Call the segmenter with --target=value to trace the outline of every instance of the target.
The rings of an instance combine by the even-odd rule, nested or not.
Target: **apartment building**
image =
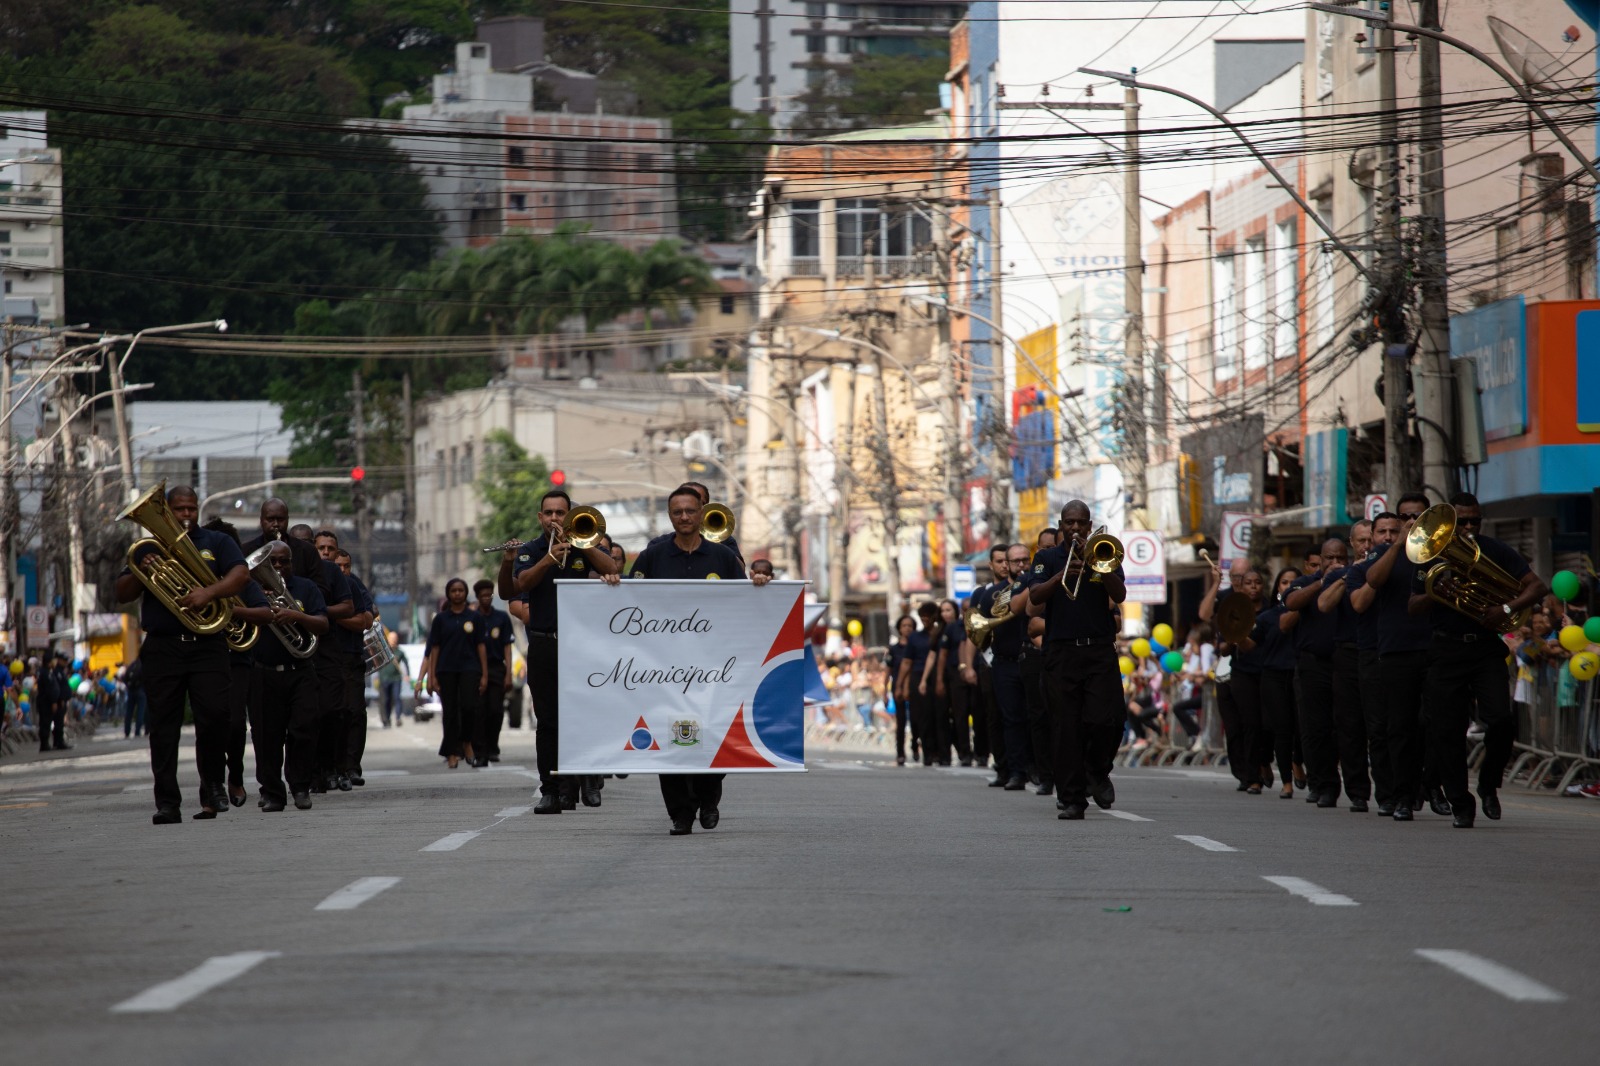
[[[0,112],[0,286],[3,290],[3,317],[17,322],[60,325],[65,323],[61,150],[49,146],[45,111]]]

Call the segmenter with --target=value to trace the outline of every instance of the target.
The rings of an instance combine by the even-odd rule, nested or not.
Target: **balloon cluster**
[[[1582,626],[1568,625],[1559,632],[1558,639],[1563,648],[1574,654],[1568,663],[1569,672],[1579,681],[1588,681],[1600,674],[1600,655],[1588,650],[1590,646],[1600,644],[1600,617],[1591,617]],[[1570,570],[1563,570],[1553,575],[1550,585],[1553,593],[1560,601],[1570,603],[1581,594],[1582,584],[1578,576]]]
[[[1119,668],[1124,676],[1132,675],[1136,667],[1135,659],[1140,660],[1154,657],[1165,672],[1171,674],[1182,670],[1185,660],[1182,652],[1170,649],[1175,635],[1169,624],[1160,623],[1152,628],[1150,638],[1135,638],[1129,646],[1134,658],[1123,656],[1119,658]]]

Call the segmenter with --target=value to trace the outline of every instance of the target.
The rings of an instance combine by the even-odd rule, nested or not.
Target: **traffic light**
[[[350,469],[349,476],[352,482],[359,483],[363,481],[365,474],[364,468],[360,466],[355,466]]]
[[[564,486],[566,482],[566,476],[564,471],[558,468],[551,471],[549,477],[550,484],[556,488],[560,488]]]

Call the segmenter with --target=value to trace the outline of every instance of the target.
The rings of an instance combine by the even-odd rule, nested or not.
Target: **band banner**
[[[745,582],[634,580],[615,586],[592,580],[556,581],[561,628],[558,644],[561,720],[557,766],[561,774],[712,772],[804,772],[803,716],[805,621],[804,582],[774,581],[760,589]]]

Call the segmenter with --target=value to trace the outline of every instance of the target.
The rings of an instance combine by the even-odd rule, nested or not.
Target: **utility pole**
[[[1124,87],[1125,170],[1124,177],[1125,265],[1125,354],[1127,378],[1124,445],[1129,451],[1125,471],[1127,479],[1125,524],[1130,528],[1146,528],[1148,443],[1147,434],[1143,315],[1143,291],[1142,224],[1138,119],[1139,103],[1137,86],[1128,82]]]
[[[944,495],[942,523],[944,545],[944,583],[947,596],[954,597],[953,578],[955,564],[965,557],[961,501],[963,489],[964,464],[962,460],[964,449],[959,420],[958,386],[951,332],[951,318],[948,306],[951,262],[948,216],[944,209],[933,210],[935,267],[944,301],[932,304],[936,327],[935,361],[939,371],[941,420],[944,425],[943,468]]]
[[[1419,435],[1422,441],[1423,489],[1445,499],[1454,489],[1454,469],[1459,457],[1452,454],[1451,441],[1456,436],[1449,369],[1449,318],[1446,269],[1443,135],[1442,131],[1440,41],[1424,36],[1419,39],[1420,150],[1418,183],[1420,199],[1417,269],[1421,301],[1415,385]],[[1419,21],[1426,28],[1439,30],[1439,0],[1421,0]]]
[[[845,366],[848,379],[844,417],[844,432],[842,452],[835,457],[837,501],[834,515],[839,533],[831,540],[829,578],[830,628],[843,629],[848,589],[848,552],[850,541],[851,495],[855,482],[853,458],[856,394],[857,364],[852,363]]]
[[[1399,152],[1399,121],[1396,109],[1395,52],[1393,30],[1384,22],[1375,26],[1375,48],[1379,80],[1380,140],[1383,145],[1380,243],[1382,259],[1378,273],[1384,290],[1377,294],[1383,349],[1382,359],[1385,415],[1385,483],[1391,504],[1412,487],[1409,465],[1410,442],[1406,406],[1408,360],[1405,354],[1408,342],[1402,308],[1401,191]]]
[[[359,366],[352,371],[352,405],[355,464],[362,472],[362,478],[355,481],[352,487],[358,549],[357,560],[361,574],[370,582],[372,578],[371,564],[370,525],[367,498],[364,482],[366,462],[366,430],[364,417],[362,375]]]
[[[405,583],[411,639],[417,637],[416,612],[418,600],[418,557],[419,547],[416,532],[417,510],[417,493],[414,436],[414,415],[410,372],[406,370],[402,377],[402,402],[404,461],[404,481],[402,525],[406,540]]]
[[[114,419],[118,442],[121,489],[121,504],[128,504],[135,496],[136,488],[121,361],[114,352],[107,352],[106,360],[112,394]]]
[[[769,0],[758,0],[755,14],[758,25],[758,76],[757,80],[758,96],[758,113],[771,118],[775,111],[771,56],[772,51],[771,24],[773,14]]]
[[[1002,224],[1000,191],[997,185],[989,188],[986,195],[989,226],[989,316],[993,319],[991,348],[992,378],[997,384],[995,397],[1008,438],[1014,439],[1015,429],[1010,416],[1012,408],[1005,393],[1005,371],[1007,344],[999,325],[1003,323],[1002,286],[1003,272],[1001,228]],[[989,521],[992,530],[999,526],[1020,536],[1019,501],[1014,484],[1008,475],[1005,502],[1005,522],[997,524],[991,514]],[[988,497],[992,504],[996,497],[995,487],[991,478]],[[1048,382],[1052,394],[1056,389],[1057,382]],[[1002,468],[1006,467],[1005,458],[1001,455]]]
[[[62,465],[63,476],[60,480],[65,501],[68,532],[69,592],[67,600],[73,626],[74,658],[77,654],[76,644],[84,638],[84,629],[81,622],[80,593],[84,587],[86,571],[77,472],[76,442],[72,432],[70,413],[76,406],[71,400],[76,395],[67,376],[59,378],[58,407],[63,421],[61,429]]]
[[[886,397],[887,385],[885,364],[881,353],[874,351],[877,383],[874,392],[874,414],[877,458],[879,463],[878,494],[884,536],[885,568],[885,598],[889,627],[893,628],[901,610],[901,586],[898,553],[899,524],[897,511],[899,494],[888,422]],[[873,344],[877,348],[876,330],[868,330]]]
[[[13,596],[12,574],[14,565],[16,528],[13,504],[15,497],[12,461],[11,419],[4,419],[0,424],[0,610],[4,616],[0,621],[0,627],[20,632]],[[12,350],[15,331],[8,323],[0,331],[0,342],[4,347],[0,357],[0,413],[11,410]],[[21,648],[21,639],[14,639],[13,647]]]

